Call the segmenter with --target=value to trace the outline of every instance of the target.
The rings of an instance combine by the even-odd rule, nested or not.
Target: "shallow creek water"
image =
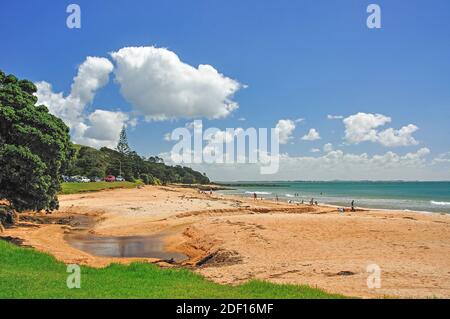
[[[172,259],[176,262],[180,262],[187,259],[187,256],[183,254],[175,252],[169,252],[164,250],[164,242],[160,236],[129,236],[125,237],[103,236],[97,236],[89,234],[72,234],[66,236],[66,240],[71,246],[95,256],[108,257],[135,257],[154,258],[168,260]]]
[[[182,253],[166,251],[164,243],[164,234],[148,236],[105,236],[93,235],[87,232],[87,229],[78,229],[73,231],[65,236],[65,240],[73,247],[95,256],[106,257],[128,257],[153,258],[167,260],[172,260],[176,262],[180,262],[189,258]]]

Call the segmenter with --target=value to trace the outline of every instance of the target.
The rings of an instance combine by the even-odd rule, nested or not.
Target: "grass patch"
[[[104,190],[108,189],[127,188],[134,188],[140,185],[145,185],[142,181],[139,180],[135,182],[101,182],[79,183],[62,183],[62,189],[60,194],[73,194],[87,192],[92,192]]]
[[[342,298],[343,296],[326,293],[320,290],[304,286],[286,285],[279,285],[258,281],[252,281],[239,286],[221,285],[209,281],[187,269],[162,269],[154,265],[142,263],[135,263],[128,266],[115,264],[102,269],[96,269],[88,267],[81,267],[81,289],[68,289],[66,285],[67,276],[66,265],[55,260],[52,256],[27,248],[19,247],[0,239],[0,298],[178,298],[309,298]]]

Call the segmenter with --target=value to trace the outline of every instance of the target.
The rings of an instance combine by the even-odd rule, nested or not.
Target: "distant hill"
[[[164,163],[162,159],[156,156],[147,158],[139,156],[136,152],[131,152],[127,154],[123,154],[117,151],[105,147],[98,150],[91,147],[80,145],[75,145],[76,151],[76,156],[67,169],[63,174],[71,176],[77,175],[103,178],[108,175],[112,175],[116,176],[121,175],[128,181],[132,181],[136,179],[141,179],[151,184],[156,183],[172,183],[195,184],[208,184],[210,181],[206,175],[187,167],[177,166],[169,166]]]

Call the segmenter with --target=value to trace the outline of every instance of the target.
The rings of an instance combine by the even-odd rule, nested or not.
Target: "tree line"
[[[79,145],[75,145],[77,150],[74,158],[69,165],[65,173],[67,175],[80,175],[92,178],[96,177],[103,178],[109,175],[122,176],[128,181],[133,181],[139,179],[143,180],[147,184],[160,184],[173,183],[196,184],[208,184],[210,181],[206,175],[187,167],[166,165],[162,159],[156,156],[146,157],[140,156],[134,151],[129,151],[125,152],[119,147],[115,150],[104,147],[99,150],[87,146]]]
[[[148,184],[157,183],[209,183],[209,179],[203,174],[186,167],[165,165],[160,157],[143,158],[129,148],[124,128],[122,131],[118,145],[116,150],[105,148],[98,150],[86,146],[74,145],[70,140],[69,128],[62,120],[51,114],[45,105],[37,105],[36,86],[30,80],[21,80],[13,75],[7,75],[0,69],[0,203],[5,200],[9,207],[17,211],[30,210],[38,211],[58,209],[59,205],[57,195],[61,188],[61,178],[63,174],[103,177],[109,174],[118,176],[121,172],[125,178],[129,180],[141,179]]]

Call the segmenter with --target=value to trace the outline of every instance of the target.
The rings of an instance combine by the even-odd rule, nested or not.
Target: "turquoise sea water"
[[[450,213],[450,182],[378,182],[362,181],[358,182],[340,181],[332,181],[330,182],[246,182],[226,183],[232,190],[220,191],[225,194],[232,194],[252,197],[255,191],[259,196],[268,199],[273,199],[277,194],[280,200],[288,201],[289,200],[300,202],[303,200],[308,203],[312,197],[320,203],[330,204],[344,206],[349,206],[352,200],[355,200],[355,205],[359,207],[402,210]],[[298,196],[294,195],[298,192]]]

